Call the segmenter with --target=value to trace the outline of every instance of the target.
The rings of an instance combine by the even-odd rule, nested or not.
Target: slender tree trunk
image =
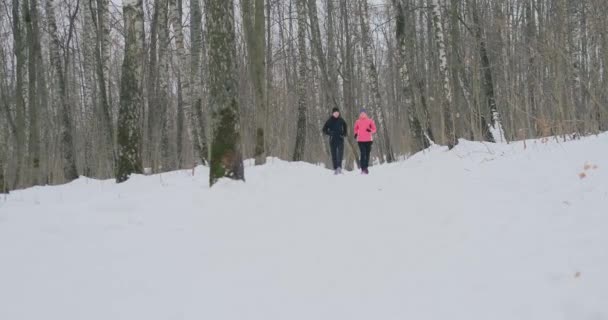
[[[341,52],[343,64],[342,75],[342,82],[344,107],[342,108],[347,112],[346,117],[351,125],[355,122],[357,110],[355,104],[353,84],[354,76],[354,60],[352,39],[350,27],[350,22],[348,6],[348,0],[340,0],[340,9],[342,37],[344,39],[341,48]],[[347,160],[345,169],[349,170],[353,170],[353,162],[360,166],[358,151],[355,141],[351,134],[347,134],[347,139],[350,149],[351,161]]]
[[[370,96],[370,104],[372,113],[376,115],[379,128],[382,133],[381,140],[383,149],[385,153],[386,161],[390,163],[394,161],[394,156],[390,140],[390,135],[386,121],[385,111],[381,104],[382,104],[378,72],[373,56],[372,39],[371,31],[369,29],[369,6],[367,0],[359,0],[360,21],[362,34],[363,49],[365,64],[367,71],[366,80],[371,91]]]
[[[188,56],[186,52],[182,22],[181,7],[179,0],[170,0],[170,10],[171,22],[174,30],[176,47],[179,59],[178,68],[178,95],[180,98],[178,104],[178,127],[177,142],[178,150],[177,154],[178,160],[178,165],[182,167],[183,156],[181,148],[183,141],[183,126],[186,125],[189,135],[192,140],[194,145],[198,145],[198,141],[194,142],[197,134],[195,130],[197,125],[196,119],[193,115],[192,108],[192,101],[191,72],[187,72],[188,68]]]
[[[16,60],[15,81],[15,124],[17,129],[15,134],[16,142],[16,155],[14,180],[12,184],[12,188],[16,188],[22,184],[21,179],[23,172],[23,166],[25,154],[26,137],[25,116],[26,100],[25,102],[26,90],[25,80],[26,74],[26,66],[25,62],[27,58],[27,47],[23,39],[23,25],[21,22],[21,13],[19,0],[13,0],[12,4],[13,24],[13,48]]]
[[[191,66],[190,73],[192,89],[191,94],[192,103],[190,113],[190,132],[194,145],[195,151],[203,165],[208,163],[209,152],[206,139],[204,122],[202,110],[202,77],[200,68],[201,64],[202,40],[203,33],[202,30],[202,11],[200,5],[200,0],[190,0],[190,12],[191,60]]]
[[[72,109],[70,103],[70,98],[68,94],[67,81],[67,75],[65,74],[60,53],[61,48],[61,44],[58,33],[55,16],[55,5],[54,0],[47,0],[46,5],[47,20],[50,36],[51,34],[51,49],[50,47],[51,63],[55,70],[56,80],[59,87],[60,101],[53,101],[59,104],[60,115],[61,141],[61,151],[63,163],[63,173],[65,181],[71,181],[77,179],[78,175],[75,158],[75,151],[72,133],[73,132],[72,123]]]
[[[256,133],[255,147],[254,152],[255,164],[260,165],[266,163],[266,148],[265,127],[267,116],[266,85],[265,36],[264,0],[254,0],[253,4],[248,0],[242,0],[242,6],[243,20],[247,44],[251,79],[253,84],[255,105]]]
[[[478,43],[481,62],[481,68],[483,83],[483,90],[490,116],[490,122],[488,125],[487,130],[484,130],[485,124],[483,117],[481,120],[484,125],[481,130],[484,131],[484,140],[491,142],[506,142],[506,138],[498,110],[494,90],[494,84],[490,62],[485,41],[483,38],[483,29],[479,16],[476,0],[473,0],[472,14],[475,31],[475,37]]]
[[[449,74],[447,54],[445,40],[445,35],[443,25],[442,15],[439,0],[429,0],[429,6],[431,7],[432,21],[436,43],[439,53],[439,66],[442,79],[443,99],[443,110],[442,110],[444,121],[444,134],[447,141],[448,148],[451,149],[458,143],[454,128],[453,110],[453,100],[452,91]]]
[[[158,3],[159,16],[158,27],[159,45],[158,58],[159,68],[158,72],[159,88],[157,92],[157,96],[159,115],[158,121],[154,130],[158,132],[156,142],[157,150],[156,154],[160,156],[160,168],[158,168],[160,172],[174,170],[173,155],[171,151],[172,146],[169,142],[169,132],[171,121],[169,111],[171,107],[170,92],[169,84],[170,80],[170,49],[169,14],[169,0],[160,0]]]
[[[268,126],[270,110],[274,110],[274,99],[272,98],[273,90],[273,65],[272,26],[272,0],[267,0],[266,5],[266,47],[265,51],[266,57],[266,99],[265,104],[267,108],[264,124],[265,131],[264,136],[264,149],[267,157],[271,152],[269,146],[270,136],[277,136],[276,131],[271,133],[271,127]]]
[[[142,173],[141,152],[140,147],[141,143],[140,130],[140,116],[143,104],[142,93],[142,80],[144,37],[144,20],[142,0],[125,0],[123,4],[123,11],[125,31],[125,49],[122,67],[121,90],[120,94],[121,100],[118,119],[118,140],[119,154],[116,178],[117,182],[125,182],[132,173]]]
[[[306,42],[307,17],[306,10],[306,0],[296,0],[298,23],[298,54],[299,58],[298,65],[298,76],[297,87],[298,103],[297,124],[295,148],[293,156],[293,161],[303,161],[306,144],[307,110],[307,86],[308,74]]]
[[[7,127],[6,128],[1,125],[4,124],[0,122],[0,194],[8,194],[9,190],[6,179],[6,175],[8,155],[8,132],[9,130],[8,125],[9,119],[4,123]],[[0,98],[4,102],[0,102],[0,113],[3,113],[3,109],[7,108],[5,100],[3,84],[0,82]],[[3,71],[4,70],[0,69],[0,77],[4,77]],[[4,55],[2,51],[0,48],[0,55]],[[5,138],[4,132],[7,132],[6,139]]]
[[[339,106],[336,96],[336,90],[337,92],[336,83],[331,82],[325,54],[323,49],[319,24],[317,10],[317,0],[308,0],[308,13],[310,20],[310,27],[312,39],[311,40],[312,48],[314,49],[321,71],[321,76],[324,95],[325,93],[325,103],[335,107]]]
[[[28,185],[38,185],[41,179],[40,172],[40,136],[39,123],[40,103],[38,90],[45,83],[39,81],[38,77],[41,73],[37,71],[42,68],[41,59],[37,58],[41,55],[40,48],[38,25],[38,8],[36,0],[24,0],[24,12],[27,17],[26,22],[28,49],[28,101],[29,121],[28,156],[29,174]],[[28,8],[28,1],[31,1]]]
[[[113,173],[115,172],[116,154],[114,140],[114,127],[112,119],[112,107],[109,96],[111,89],[108,84],[110,76],[109,71],[110,58],[109,53],[110,47],[109,4],[108,0],[88,0],[90,7],[92,20],[95,27],[95,70],[97,78],[98,100],[97,113],[102,116],[100,119],[102,131],[99,148],[104,156],[104,162],[108,165],[104,169]]]
[[[210,185],[212,186],[222,178],[227,178],[237,180],[244,180],[244,169],[241,148],[239,103],[236,78],[236,40],[235,36],[233,0],[209,0],[207,5],[206,18],[209,46],[209,84],[210,88],[209,97],[212,110],[212,136],[210,166]]]
[[[406,35],[406,27],[407,23],[406,18],[405,7],[402,0],[393,0],[393,4],[397,12],[396,27],[396,37],[398,42],[399,56],[399,71],[406,112],[407,112],[412,145],[412,154],[427,148],[430,146],[430,142],[424,133],[421,124],[417,115],[414,100],[414,94],[411,83],[410,72],[407,65],[407,49],[408,45]]]
[[[531,2],[535,0],[524,0],[526,23],[526,49],[527,59],[526,82],[528,98],[527,104],[528,108],[526,109],[527,113],[526,121],[528,128],[528,136],[535,137],[540,134],[538,126],[538,112],[536,95],[537,71],[536,52],[537,48],[536,35],[536,21]]]

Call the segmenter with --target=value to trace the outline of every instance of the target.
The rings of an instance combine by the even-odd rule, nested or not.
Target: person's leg
[[[342,163],[344,151],[344,139],[339,139],[337,149],[337,164],[338,168],[342,169]]]
[[[364,142],[363,144],[364,146],[363,151],[365,154],[363,164],[361,165],[365,171],[366,169],[367,171],[367,167],[369,167],[369,142]]]
[[[369,164],[371,153],[373,141],[372,143],[371,141],[366,144],[368,144],[366,150],[367,153],[366,158],[366,170],[368,169],[369,165]]]
[[[361,167],[363,170],[367,170],[369,161],[369,151],[368,153],[369,143],[367,142],[361,142]]]
[[[330,149],[332,160],[333,168],[335,171],[338,167],[337,166],[337,143],[336,138],[330,138]]]
[[[358,142],[358,144],[360,152],[360,165],[361,169],[363,169],[365,153],[365,147],[363,142]]]

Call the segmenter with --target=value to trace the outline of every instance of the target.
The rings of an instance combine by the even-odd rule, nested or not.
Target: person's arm
[[[370,126],[371,133],[374,134],[377,132],[377,129],[374,121],[372,119]]]
[[[343,137],[347,135],[348,130],[347,129],[347,125],[346,121],[343,120],[343,130],[342,135]]]
[[[322,131],[325,135],[329,135],[329,121],[331,120],[327,120],[323,127]]]

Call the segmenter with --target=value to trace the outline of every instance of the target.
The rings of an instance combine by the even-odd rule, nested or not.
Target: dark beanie
[[[335,107],[332,109],[332,113],[336,112],[340,112],[339,108]]]

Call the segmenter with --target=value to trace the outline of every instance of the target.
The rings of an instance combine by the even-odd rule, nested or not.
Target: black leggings
[[[360,161],[361,169],[366,170],[369,166],[370,155],[372,147],[373,141],[368,141],[370,142],[358,142],[359,147],[361,156]]]
[[[330,146],[334,170],[342,167],[342,163],[344,148],[344,138],[340,137],[330,137]]]

